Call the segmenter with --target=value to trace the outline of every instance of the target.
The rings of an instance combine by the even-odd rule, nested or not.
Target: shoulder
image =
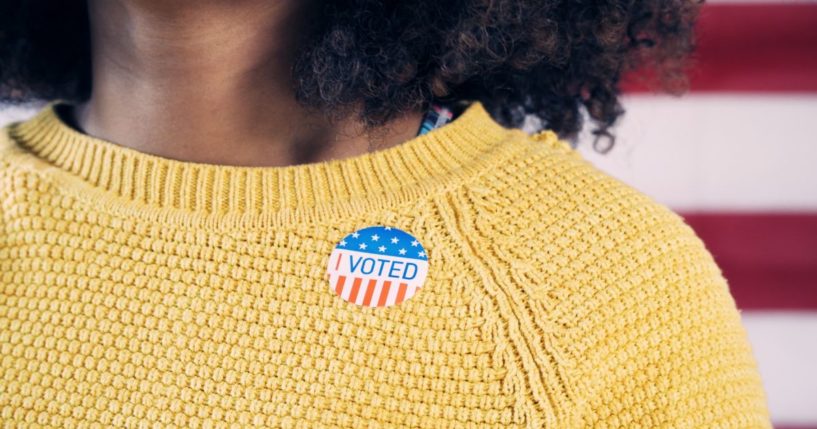
[[[688,224],[669,208],[598,169],[547,133],[530,140],[527,153],[497,168],[488,186],[470,192],[478,214],[475,230],[488,237],[486,247],[514,281],[511,286],[521,304],[553,338],[549,340],[567,360],[586,427],[635,426],[646,421],[674,427],[710,427],[722,422],[725,427],[770,427],[765,395],[750,345],[728,284],[705,245]],[[636,397],[641,402],[618,416],[605,413]],[[716,373],[717,383],[709,381]]]
[[[11,136],[11,123],[0,127],[0,189],[8,189],[9,184],[5,182],[12,172],[14,166],[13,159],[19,155],[19,149],[15,143]]]
[[[0,159],[3,159],[6,153],[7,152],[13,149],[14,145],[15,146],[10,136],[10,132],[11,124],[4,124],[0,129]]]
[[[595,167],[553,134],[546,133],[530,139],[525,153],[498,167],[486,181],[490,184],[471,191],[468,199],[474,204],[475,231],[492,255],[500,255],[501,262],[515,277],[529,297],[554,309],[549,316],[565,326],[580,326],[587,315],[614,317],[626,306],[636,305],[639,300],[649,298],[662,305],[669,305],[694,298],[717,297],[716,311],[722,311],[732,317],[737,313],[725,279],[705,245],[683,218],[663,204]]]
[[[658,240],[667,241],[670,237],[689,241],[696,246],[703,245],[693,231],[678,214],[637,189],[602,171],[585,159],[566,142],[561,140],[550,130],[526,138],[524,150],[518,151],[516,156],[496,167],[471,193],[471,198],[484,221],[493,223],[499,240],[515,250],[520,259],[530,262],[539,262],[554,270],[558,266],[579,268],[584,260],[627,251],[653,252],[659,249],[647,245]]]
[[[15,139],[15,130],[17,126],[21,121],[12,121],[0,126],[0,171],[7,173],[13,169],[18,169],[27,164],[26,159],[29,158],[26,151],[18,145]]]
[[[51,169],[49,164],[41,161],[19,146],[14,139],[13,127],[18,122],[13,122],[0,127],[0,222],[4,212],[11,210],[10,206],[20,202],[32,200],[32,195],[42,195],[53,192],[55,188],[53,181],[45,173]]]

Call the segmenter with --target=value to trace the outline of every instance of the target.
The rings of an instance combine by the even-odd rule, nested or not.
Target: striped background
[[[628,112],[616,129],[617,145],[608,155],[594,154],[589,143],[581,146],[582,153],[596,165],[680,212],[702,237],[727,277],[750,337],[767,390],[772,417],[777,428],[817,428],[817,1],[742,1],[708,0],[699,20],[697,65],[691,73],[691,92],[680,98],[651,94],[641,87],[628,86],[624,104]],[[589,132],[580,141],[591,143]]]
[[[589,144],[580,145],[583,155],[601,168],[680,212],[702,237],[723,270],[741,311],[768,392],[770,409],[777,428],[817,428],[817,126],[817,1],[757,1],[709,0],[703,10],[698,31],[698,65],[692,74],[692,91],[681,98],[654,95],[637,86],[628,86],[624,102],[628,112],[616,129],[617,145],[608,155],[595,154]],[[34,108],[0,110],[0,123],[32,115]],[[591,142],[587,131],[581,141]]]

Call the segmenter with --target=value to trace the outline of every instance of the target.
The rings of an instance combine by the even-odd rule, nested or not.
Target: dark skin
[[[411,110],[372,132],[366,132],[355,115],[333,123],[320,114],[309,112],[296,103],[289,71],[298,45],[298,28],[309,19],[308,1],[226,0],[185,1],[181,0],[89,0],[93,83],[90,99],[70,109],[70,119],[85,133],[142,152],[182,161],[241,166],[283,166],[356,156],[372,150],[395,146],[416,136],[424,111]]]

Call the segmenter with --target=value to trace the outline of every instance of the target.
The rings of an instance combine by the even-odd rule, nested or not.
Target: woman
[[[617,99],[622,75],[639,67],[650,68],[666,90],[677,91],[684,58],[692,51],[692,29],[698,5],[690,0],[633,1],[518,1],[404,2],[365,0],[354,2],[93,0],[85,2],[3,1],[0,30],[0,86],[6,102],[48,101],[34,117],[8,124],[0,135],[0,419],[11,425],[77,426],[290,427],[770,428],[766,400],[753,356],[728,286],[702,242],[674,212],[590,166],[568,143],[581,128],[585,111],[603,138],[622,112]],[[533,136],[520,130],[525,117],[541,120]]]

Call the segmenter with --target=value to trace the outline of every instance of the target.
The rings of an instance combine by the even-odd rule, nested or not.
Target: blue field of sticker
[[[426,261],[428,257],[424,247],[411,235],[395,227],[381,226],[372,226],[357,231],[347,235],[344,239],[339,242],[336,248],[371,254],[414,259]]]

